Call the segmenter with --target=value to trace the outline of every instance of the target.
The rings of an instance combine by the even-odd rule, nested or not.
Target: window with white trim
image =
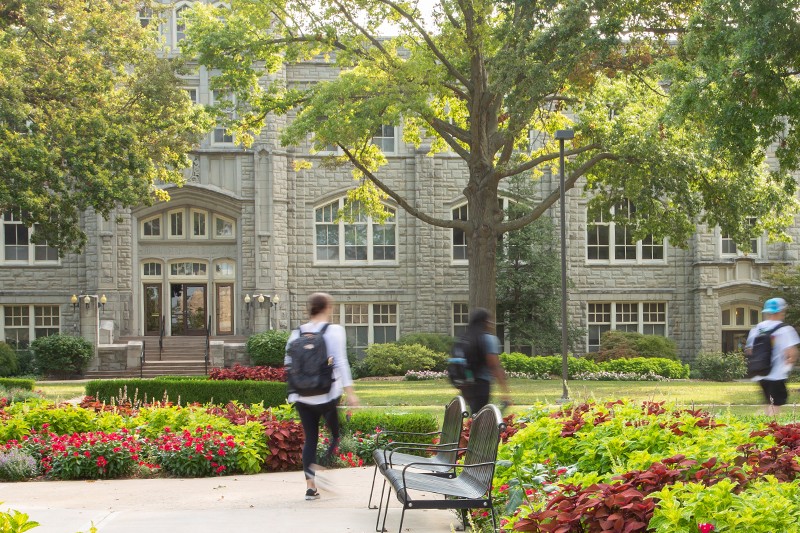
[[[396,152],[396,128],[392,125],[381,125],[372,140],[372,142],[379,147],[384,154]]]
[[[158,262],[144,262],[143,265],[142,275],[149,278],[154,277],[162,277],[162,264]]]
[[[192,230],[191,235],[192,238],[208,238],[207,225],[208,215],[206,211],[202,211],[193,209],[191,211],[190,209]]]
[[[190,5],[183,5],[176,8],[174,12],[175,43],[176,44],[185,39],[186,24],[183,20],[183,16],[187,13],[190,8]]]
[[[392,214],[382,225],[374,221],[361,210],[358,204],[350,204],[352,221],[337,220],[339,209],[344,207],[346,198],[341,198],[315,209],[315,249],[316,261],[342,264],[364,262],[362,263],[392,262],[397,261],[397,229],[395,210],[387,206],[383,207]]]
[[[214,238],[229,239],[235,238],[235,220],[219,215],[214,215]]]
[[[233,120],[236,118],[235,107],[235,96],[229,92],[220,90],[213,90],[212,93],[213,104],[218,107],[227,120]],[[222,123],[218,123],[215,128],[213,134],[213,142],[220,143],[229,144],[234,142],[234,137],[232,132]]]
[[[31,229],[24,223],[20,215],[10,212],[5,212],[0,219],[0,225],[3,229],[0,233],[0,246],[3,251],[0,257],[0,263],[27,264],[58,263],[59,259],[57,250],[45,242],[36,244],[32,242],[32,237],[36,229],[36,223]]]
[[[455,262],[467,262],[467,243],[466,232],[460,229],[453,228],[452,233],[452,260]],[[452,210],[452,220],[468,220],[468,205],[464,204]]]
[[[599,349],[601,337],[604,332],[612,330],[636,332],[648,335],[667,336],[667,302],[589,302],[588,307],[588,317],[587,351],[596,353]]]
[[[161,231],[161,216],[159,215],[157,216],[151,217],[142,221],[141,234],[143,238],[160,238],[162,234]]]
[[[343,303],[334,305],[334,312],[330,318],[333,323],[339,323],[345,328],[348,342],[359,358],[363,358],[367,347],[374,343],[391,343],[397,340],[398,323],[397,304],[391,303]]]
[[[754,238],[750,239],[750,251],[746,253],[740,250],[729,234],[725,233],[721,233],[721,255],[728,256],[745,255],[758,257],[760,254],[760,238]],[[757,224],[757,219],[753,217],[748,217],[747,222],[748,226],[752,227]]]
[[[587,231],[586,257],[588,261],[609,262],[634,262],[638,263],[655,261],[663,262],[665,258],[665,240],[656,241],[651,234],[640,241],[634,241],[632,229],[626,224],[613,221],[611,215],[624,212],[629,218],[635,211],[635,207],[630,201],[626,201],[613,207],[610,214],[601,214],[591,222],[587,224]]]
[[[214,262],[214,279],[231,279],[235,278],[235,265],[233,261],[227,260],[223,260]]]
[[[149,7],[142,7],[138,9],[138,18],[140,22],[142,28],[147,28],[151,22],[153,17],[153,10]]]
[[[2,307],[3,320],[0,324],[1,329],[0,336],[9,346],[16,350],[23,350],[28,349],[32,340],[38,338],[60,333],[60,307],[56,305],[7,305]]]
[[[453,325],[452,329],[452,333],[455,338],[458,338],[462,336],[466,333],[469,320],[469,308],[467,303],[453,303],[452,320]]]
[[[193,87],[184,87],[184,91],[186,92],[188,97],[190,98],[191,102],[196,104],[199,102],[198,93],[198,89]]]
[[[178,210],[176,211],[172,211],[168,213],[169,227],[169,238],[183,238],[184,234],[184,214],[183,210]]]
[[[175,262],[170,264],[170,276],[194,276],[207,277],[207,264],[199,262]]]

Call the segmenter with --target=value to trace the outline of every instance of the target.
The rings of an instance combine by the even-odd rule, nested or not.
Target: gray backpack
[[[287,372],[289,393],[294,392],[301,396],[310,396],[326,394],[330,391],[334,379],[333,374],[333,358],[328,356],[324,335],[329,324],[325,324],[319,332],[304,332],[298,327],[298,337],[288,344],[286,353],[291,357],[291,363]]]

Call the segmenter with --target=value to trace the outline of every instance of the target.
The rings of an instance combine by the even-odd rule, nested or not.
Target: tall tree
[[[181,169],[189,165],[187,154],[211,125],[204,110],[193,106],[179,82],[180,63],[162,54],[154,25],[145,28],[137,18],[137,3],[114,0],[14,0],[0,4],[0,212],[10,214],[35,227],[34,240],[45,241],[62,252],[81,249],[87,240],[80,226],[80,215],[89,207],[107,218],[115,208],[149,204],[169,196],[156,186],[157,182],[181,183]],[[147,1],[138,4],[147,9]]]
[[[701,24],[701,15],[715,9],[713,0],[645,0],[634,2],[619,0],[438,0],[430,13],[422,13],[417,2],[394,0],[238,0],[224,16],[214,8],[200,5],[189,20],[187,53],[222,72],[215,82],[234,91],[243,105],[240,131],[258,131],[267,113],[297,110],[297,116],[282,134],[283,144],[296,144],[312,133],[317,147],[337,144],[343,155],[334,162],[351,166],[362,187],[353,195],[374,212],[380,211],[380,198],[388,196],[422,222],[467,232],[471,306],[495,307],[496,246],[500,235],[533,222],[560,198],[555,189],[524,216],[506,221],[498,205],[498,193],[508,178],[529,171],[535,176],[560,158],[552,133],[559,128],[574,127],[577,137],[565,150],[569,161],[566,188],[572,188],[581,177],[591,193],[593,209],[605,210],[627,198],[637,207],[627,222],[636,235],[670,236],[672,244],[685,244],[699,222],[720,226],[740,243],[766,229],[778,237],[793,220],[795,181],[786,173],[798,162],[787,157],[785,167],[771,173],[765,166],[763,132],[743,131],[747,138],[725,144],[709,132],[711,118],[680,104],[692,93],[691,75],[702,77],[701,53],[691,46],[698,32],[709,32],[707,48],[715,35],[727,35],[736,22],[709,28]],[[381,124],[401,124],[407,142],[431,141],[431,155],[446,150],[462,157],[468,181],[463,191],[468,203],[468,220],[441,219],[414,206],[377,175],[386,158],[370,140]],[[300,61],[325,53],[340,71],[336,78],[303,90],[285,87],[278,76],[263,76],[280,69],[284,62]],[[754,228],[744,222],[750,216],[759,220]],[[393,37],[383,37],[388,23]]]

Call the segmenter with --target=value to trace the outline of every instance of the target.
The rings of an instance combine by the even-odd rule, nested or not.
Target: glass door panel
[[[233,334],[234,325],[233,322],[233,285],[216,285],[216,331],[218,335],[229,335]]]
[[[159,283],[158,285],[144,285],[144,321],[145,325],[144,332],[145,335],[154,336],[160,335],[161,326],[162,308],[161,291],[162,287]]]

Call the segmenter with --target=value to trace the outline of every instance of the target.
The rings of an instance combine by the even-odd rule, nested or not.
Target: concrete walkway
[[[377,511],[367,509],[373,467],[332,470],[326,473],[335,491],[325,491],[320,488],[321,500],[304,501],[305,484],[301,472],[277,473],[194,479],[142,479],[99,481],[52,481],[13,483],[0,483],[0,510],[14,509],[30,514],[30,519],[41,523],[32,533],[87,533],[92,522],[100,533],[247,533],[251,532],[334,533],[374,533]],[[402,532],[431,533],[449,533],[458,520],[454,512],[445,510],[413,510],[406,513]],[[400,516],[399,502],[393,496],[386,527],[389,532],[397,532]]]

